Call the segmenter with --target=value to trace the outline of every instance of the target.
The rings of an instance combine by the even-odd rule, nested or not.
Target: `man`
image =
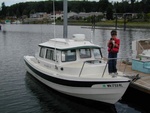
[[[108,42],[108,59],[109,57],[108,66],[108,70],[109,74],[113,74],[111,73],[117,74],[117,70],[116,66],[117,62],[117,54],[119,51],[120,43],[120,39],[117,38],[117,31],[116,30],[112,30],[111,33],[111,37],[109,41]]]

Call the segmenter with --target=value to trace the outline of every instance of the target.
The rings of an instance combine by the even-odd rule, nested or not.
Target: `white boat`
[[[5,24],[11,24],[11,20],[5,20]]]
[[[75,34],[74,33],[73,38],[58,38],[50,39],[49,41],[39,44],[39,53],[34,56],[24,56],[24,59],[26,66],[27,71],[37,79],[43,83],[44,84],[62,93],[72,96],[91,100],[98,101],[110,104],[114,104],[123,96],[129,85],[131,81],[129,78],[122,76],[125,74],[121,72],[118,72],[118,76],[114,77],[114,76],[109,75],[107,68],[107,61],[103,59],[101,49],[101,47],[90,42],[85,40],[85,35],[83,34]]]
[[[12,22],[12,24],[22,24],[22,22],[18,20],[14,20],[16,21]]]
[[[136,40],[132,41],[132,58],[141,58],[141,57],[145,59],[150,59],[150,39],[138,39],[140,40]]]
[[[145,73],[150,74],[150,39],[138,39],[140,40],[136,40],[132,41],[132,69],[135,70]]]
[[[50,24],[54,25],[57,23],[53,22]]]

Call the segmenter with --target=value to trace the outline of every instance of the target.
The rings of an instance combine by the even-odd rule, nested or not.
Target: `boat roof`
[[[150,38],[146,39],[146,38],[142,39],[137,39],[132,41],[150,41]]]
[[[39,46],[50,48],[55,48],[59,50],[66,50],[71,49],[86,48],[101,48],[101,47],[92,43],[88,41],[82,40],[69,39],[59,38],[53,38],[55,39],[50,39],[49,41],[39,44]]]

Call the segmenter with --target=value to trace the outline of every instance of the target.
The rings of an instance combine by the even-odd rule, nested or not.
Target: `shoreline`
[[[141,29],[150,29],[150,23],[146,22],[148,23],[127,23],[125,27],[127,29],[134,28],[139,29],[143,28]],[[95,23],[95,27],[96,29],[102,27],[114,27],[115,29],[115,23],[111,23],[107,22],[109,23],[105,22],[98,22],[100,23]],[[90,23],[70,23],[72,22],[68,23],[68,25],[78,25],[85,26],[89,26],[93,27],[94,26]],[[120,29],[124,29],[124,24],[122,23],[117,23],[117,28]]]
[[[68,25],[81,26],[85,26],[85,28],[89,28],[87,27],[91,28],[100,29],[106,27],[114,27],[115,30],[116,26],[114,22],[108,22],[110,21],[106,22],[108,21],[104,22],[98,22],[94,24],[96,25],[91,24],[93,23],[79,22],[81,21],[77,22],[69,22],[68,20]],[[133,23],[129,22],[131,23],[126,23],[126,25],[123,24],[125,23],[117,23],[117,29],[120,30],[135,28],[138,29],[150,29],[150,22],[136,22],[138,23],[132,22]],[[35,21],[37,22],[20,23],[23,24],[46,24],[53,25],[52,23],[48,22],[47,23],[41,22]],[[57,22],[57,20],[55,25],[63,25],[63,22]],[[2,26],[4,23],[1,23]],[[11,22],[10,24],[12,24]]]

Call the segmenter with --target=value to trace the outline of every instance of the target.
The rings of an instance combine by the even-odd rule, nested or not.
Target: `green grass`
[[[150,28],[150,22],[127,22],[126,24],[126,28]],[[111,21],[97,22],[96,21],[95,26],[100,27],[114,27],[115,25],[115,20],[109,20]],[[83,25],[88,26],[92,26],[92,23],[82,22],[84,21],[80,22],[79,21],[77,22],[68,22],[69,25],[82,25],[85,26]],[[124,21],[122,20],[118,20],[117,25],[119,27],[124,27]]]
[[[126,25],[127,28],[150,28],[150,22],[127,22]],[[124,21],[118,21],[117,25],[121,27],[125,26],[124,25]],[[115,25],[115,21],[111,21],[113,22],[109,22],[110,24]]]

